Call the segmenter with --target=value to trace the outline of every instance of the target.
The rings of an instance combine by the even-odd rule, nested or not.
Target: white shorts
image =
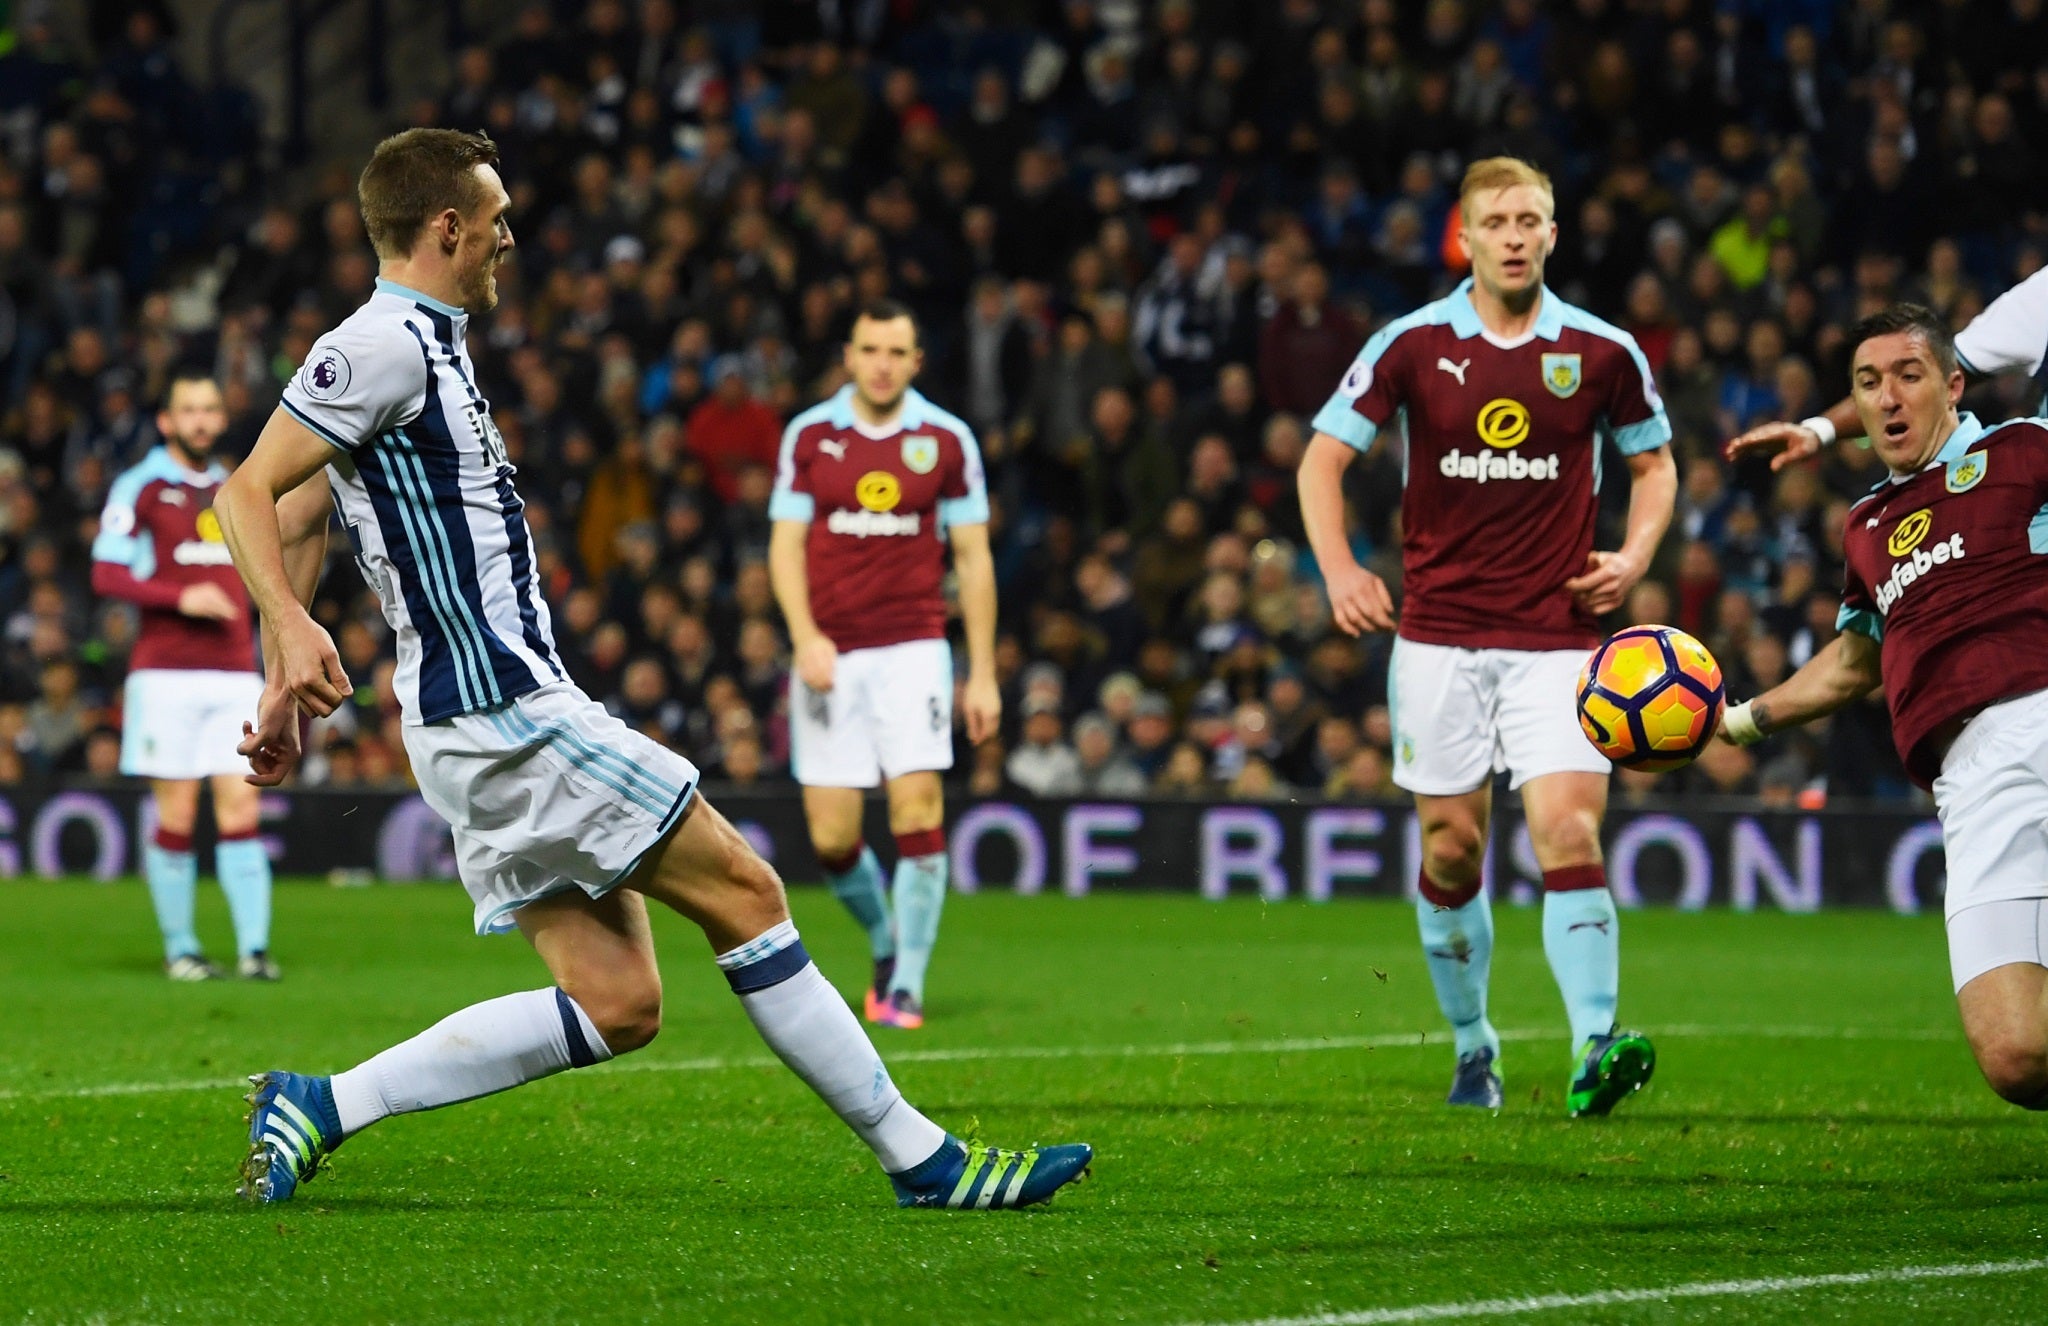
[[[1389,671],[1389,704],[1394,730],[1394,783],[1411,792],[1431,796],[1459,795],[1483,787],[1497,770],[1509,770],[1514,789],[1539,776],[1561,772],[1610,773],[1612,766],[1587,740],[1576,718],[1576,681],[1588,655],[1586,650],[1525,651],[1442,646],[1396,638]]]
[[[143,669],[131,673],[125,683],[120,769],[124,774],[166,780],[190,780],[219,775],[248,774],[249,761],[237,753],[243,721],[254,722],[263,689],[262,677],[255,672],[202,669]]]
[[[2008,933],[2009,904],[2048,900],[2048,691],[2039,691],[1989,706],[1971,720],[1953,742],[1932,788],[1942,826],[1947,865],[1945,911],[1949,926],[1952,971],[1958,989],[1970,978],[2005,962],[2041,962],[2040,956],[2002,956],[2024,950],[2037,954],[2034,928]]]
[[[500,933],[516,927],[511,913],[527,903],[574,887],[595,898],[615,887],[681,819],[696,791],[698,772],[693,763],[623,723],[573,685],[560,681],[494,709],[404,729],[405,743],[422,796],[452,827],[460,878],[474,901],[477,933]]]
[[[905,773],[946,770],[952,766],[953,667],[950,646],[939,638],[839,653],[831,691],[815,692],[792,673],[790,688],[792,773],[803,786],[869,788]]]

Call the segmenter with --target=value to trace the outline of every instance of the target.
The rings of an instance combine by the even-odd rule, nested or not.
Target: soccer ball
[[[1619,766],[1652,772],[1672,771],[1696,759],[1712,738],[1724,705],[1724,685],[1721,669],[1711,653],[1691,635],[1670,626],[1644,625],[1621,630],[1593,651],[1580,675],[1576,694],[1579,723],[1593,746]]]

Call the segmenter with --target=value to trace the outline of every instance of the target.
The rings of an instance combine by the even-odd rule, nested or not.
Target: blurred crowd
[[[452,85],[393,122],[486,129],[501,146],[519,249],[469,344],[519,474],[560,639],[575,680],[619,713],[738,785],[784,775],[787,644],[765,570],[771,466],[785,419],[840,385],[839,350],[854,305],[887,292],[915,309],[927,357],[919,388],[975,426],[988,467],[999,578],[1003,735],[958,751],[954,776],[975,793],[1377,796],[1391,791],[1384,640],[1334,635],[1295,505],[1294,474],[1312,417],[1371,328],[1451,288],[1463,275],[1451,209],[1468,159],[1512,152],[1551,172],[1561,231],[1550,287],[1634,333],[1660,378],[1683,480],[1677,521],[1657,565],[1617,619],[1681,624],[1716,650],[1735,696],[1772,684],[1833,636],[1846,505],[1883,474],[1870,451],[1849,444],[1786,474],[1722,461],[1718,443],[1755,421],[1815,414],[1846,390],[1845,327],[1879,303],[1910,296],[1961,324],[2048,253],[2048,17],[2040,0],[1428,0],[785,1],[582,0],[529,6],[491,40],[456,54]],[[244,452],[314,338],[363,300],[375,275],[344,160],[283,197],[240,100],[188,81],[160,16],[141,6],[101,33],[60,33],[27,3],[0,49],[0,781],[111,769],[130,613],[89,597],[86,552],[109,480],[153,442],[153,404],[174,365],[212,367],[233,416],[225,454]],[[1617,795],[1730,794],[1781,804],[1911,795],[1876,702],[1748,752],[1721,747],[1683,774],[1621,780]],[[403,779],[387,629],[339,545],[316,605],[358,686],[352,706],[316,731],[308,778],[342,785]],[[1399,586],[1399,460],[1384,450],[1352,469],[1353,543],[1362,561]],[[2035,411],[2028,383],[1985,385],[1965,404],[1990,420]],[[1627,488],[1610,484],[1602,518],[1613,547]]]

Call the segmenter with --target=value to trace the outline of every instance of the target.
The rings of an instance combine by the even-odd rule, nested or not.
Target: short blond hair
[[[1519,186],[1528,186],[1540,192],[1553,215],[1555,210],[1554,192],[1550,178],[1533,164],[1516,157],[1498,156],[1475,161],[1469,165],[1462,180],[1459,196],[1460,217],[1468,217],[1469,202],[1478,194],[1495,192]]]

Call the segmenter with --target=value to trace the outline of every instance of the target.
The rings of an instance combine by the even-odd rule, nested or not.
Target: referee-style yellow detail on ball
[[[856,482],[855,495],[862,507],[872,512],[885,513],[894,510],[901,500],[901,489],[899,480],[891,473],[884,471],[869,471]]]
[[[1906,516],[1891,534],[1886,547],[1892,557],[1902,557],[1912,552],[1924,539],[1931,527],[1931,513],[1924,509]]]
[[[209,543],[223,543],[224,539],[218,517],[210,507],[199,513],[196,522],[196,529],[199,539]]]
[[[1529,438],[1531,428],[1529,412],[1520,402],[1510,398],[1496,398],[1482,406],[1477,416],[1476,427],[1479,439],[1491,448],[1506,450],[1518,447]]]

